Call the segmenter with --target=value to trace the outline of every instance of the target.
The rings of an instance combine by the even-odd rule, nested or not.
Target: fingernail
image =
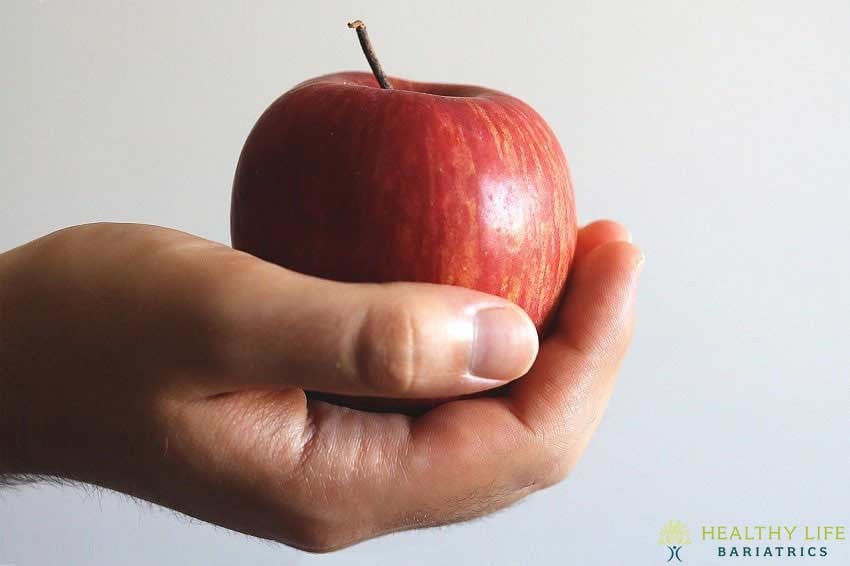
[[[635,261],[635,265],[639,272],[641,271],[646,260],[646,256],[642,251]]]
[[[538,349],[538,338],[536,329],[527,315],[515,308],[507,307],[489,307],[476,312],[474,323],[474,336],[469,367],[470,376],[481,378],[504,381],[512,380],[526,373],[536,357]]]

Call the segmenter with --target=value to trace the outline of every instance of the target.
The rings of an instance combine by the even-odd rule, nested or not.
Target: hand
[[[460,521],[491,512],[563,478],[574,465],[600,419],[630,338],[634,293],[641,255],[618,224],[600,221],[581,230],[576,258],[556,328],[539,349],[532,324],[519,308],[499,298],[461,288],[423,284],[342,284],[300,275],[223,246],[171,230],[138,225],[96,224],[64,230],[0,255],[0,471],[8,480],[30,474],[59,476],[119,490],[227,527],[313,551],[328,551],[391,531]],[[450,401],[418,417],[361,412],[309,398],[304,389],[338,394],[418,398],[447,397],[483,391],[513,381],[502,395]]]

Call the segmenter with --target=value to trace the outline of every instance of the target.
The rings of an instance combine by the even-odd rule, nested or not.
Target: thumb
[[[307,276],[252,259],[255,265],[232,278],[222,301],[228,322],[227,343],[228,375],[234,386],[294,387],[335,394],[404,398],[429,398],[462,395],[497,387],[526,373],[537,355],[538,339],[534,325],[522,309],[504,299],[460,287],[417,283],[360,284],[335,282]]]

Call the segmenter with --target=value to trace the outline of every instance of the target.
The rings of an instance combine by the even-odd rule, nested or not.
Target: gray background
[[[219,529],[114,494],[39,485],[0,492],[0,562],[28,565],[273,564],[662,564],[667,555],[657,542],[659,527],[669,519],[683,519],[696,539],[702,524],[849,524],[850,512],[848,437],[850,389],[850,4],[844,0],[813,2],[583,2],[337,1],[261,2],[1,2],[0,14],[0,251],[65,225],[100,220],[138,221],[171,226],[227,243],[230,183],[241,144],[259,113],[284,90],[313,75],[366,67],[346,20],[365,19],[388,72],[415,79],[482,84],[516,94],[537,108],[558,134],[572,164],[582,222],[607,216],[627,222],[648,257],[639,302],[639,329],[606,418],[579,467],[566,482],[493,517],[460,526],[384,537],[332,555],[314,556]],[[710,564],[712,547],[696,542],[682,553],[688,563]],[[849,564],[850,552],[848,543],[832,545],[827,564]]]

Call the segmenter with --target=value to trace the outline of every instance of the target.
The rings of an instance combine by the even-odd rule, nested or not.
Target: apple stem
[[[393,88],[387,78],[373,49],[367,32],[365,23],[360,20],[356,20],[347,24],[350,29],[355,29],[363,52],[375,77],[382,89],[391,89]]]

